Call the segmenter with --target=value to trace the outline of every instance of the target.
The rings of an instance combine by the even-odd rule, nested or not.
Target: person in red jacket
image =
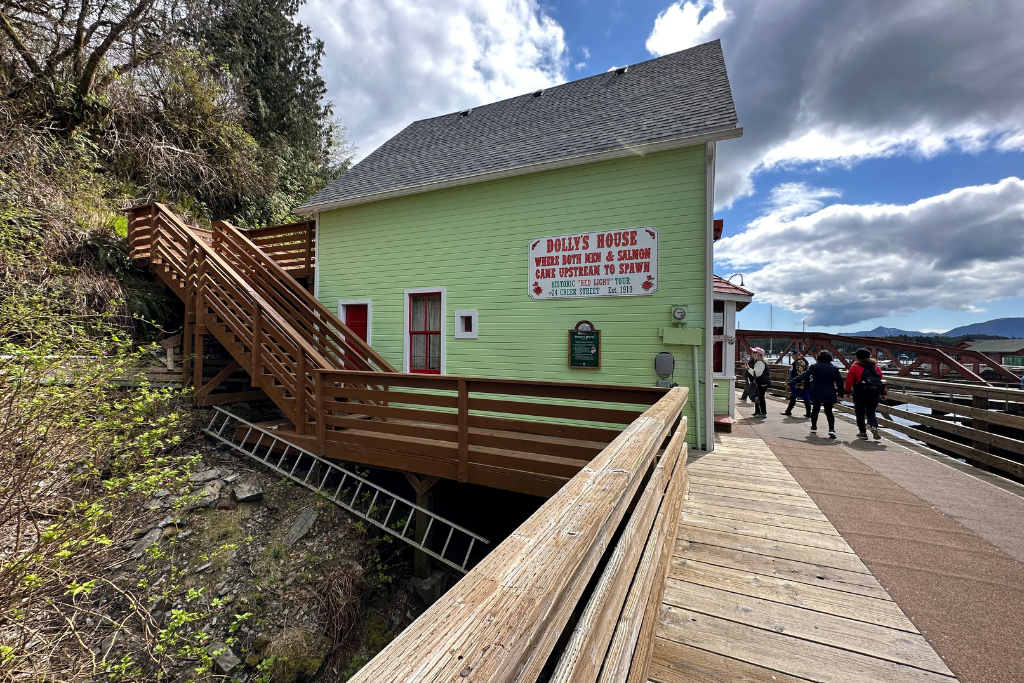
[[[881,439],[875,413],[878,403],[886,397],[886,385],[876,360],[872,358],[869,350],[864,347],[855,351],[856,361],[848,371],[845,384],[845,391],[852,394],[859,433],[858,438],[867,439],[867,426],[871,427],[872,434],[877,441]]]

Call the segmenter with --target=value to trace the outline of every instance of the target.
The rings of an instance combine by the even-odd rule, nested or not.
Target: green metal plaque
[[[580,321],[574,330],[569,330],[568,345],[568,364],[570,368],[581,368],[600,369],[600,331],[595,329],[592,323],[588,321]]]

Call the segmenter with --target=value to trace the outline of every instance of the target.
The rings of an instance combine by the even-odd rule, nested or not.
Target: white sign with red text
[[[579,298],[617,296],[633,296],[654,294],[658,287],[658,231],[650,226],[618,230],[545,237],[531,240],[529,247],[529,294],[534,299]]]

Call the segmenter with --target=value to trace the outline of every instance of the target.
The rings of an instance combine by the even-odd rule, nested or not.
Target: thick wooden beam
[[[203,386],[197,389],[195,393],[195,398],[198,399],[208,395],[214,389],[222,383],[236,370],[240,368],[240,364],[233,360],[211,380]]]

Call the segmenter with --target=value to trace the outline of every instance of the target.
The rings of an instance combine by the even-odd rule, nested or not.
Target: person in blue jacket
[[[805,372],[789,381],[791,386],[810,380],[811,420],[810,434],[817,434],[817,420],[823,406],[828,425],[828,435],[831,440],[836,438],[833,409],[839,397],[844,395],[844,388],[843,379],[837,367],[832,362],[834,357],[827,351],[821,351],[816,358],[816,363]]]

